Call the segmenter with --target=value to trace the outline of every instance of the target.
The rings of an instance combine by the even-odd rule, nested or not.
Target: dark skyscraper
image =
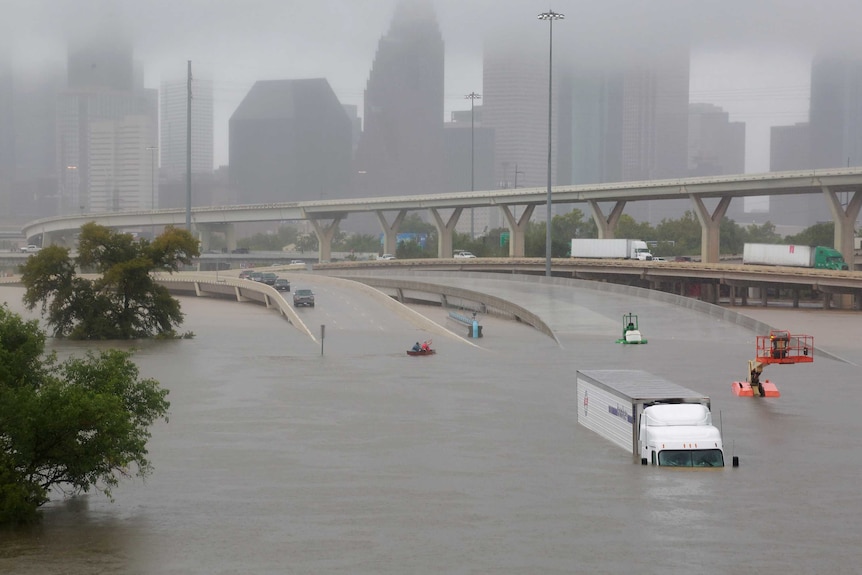
[[[344,198],[349,188],[352,130],[350,119],[326,79],[257,81],[231,117],[229,124],[230,184],[238,203],[244,204]]]
[[[427,0],[402,0],[398,4],[388,33],[380,39],[364,95],[364,128],[356,154],[355,165],[356,184],[354,193],[358,196],[401,195],[440,192],[443,180],[444,45],[431,2]]]
[[[812,160],[813,168],[830,168],[862,165],[862,60],[839,57],[817,57],[813,63],[811,77],[810,127]]]

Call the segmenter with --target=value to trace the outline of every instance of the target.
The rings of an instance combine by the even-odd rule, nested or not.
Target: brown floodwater
[[[170,390],[170,419],[155,425],[149,447],[154,473],[145,480],[122,481],[112,502],[97,493],[49,502],[38,525],[0,530],[0,573],[86,575],[98,574],[455,573],[647,573],[834,574],[862,572],[857,555],[862,531],[862,441],[862,378],[859,373],[861,323],[844,323],[847,363],[818,357],[812,365],[770,366],[763,374],[778,383],[782,398],[765,400],[733,397],[730,382],[744,378],[756,335],[736,325],[678,306],[589,290],[513,282],[505,290],[509,297],[549,319],[560,343],[524,325],[494,317],[482,317],[485,338],[468,341],[435,333],[359,291],[301,276],[292,279],[293,287],[313,287],[317,304],[298,313],[315,334],[326,325],[324,344],[306,337],[275,312],[257,305],[202,298],[181,299],[191,340],[140,343],[135,357],[143,377],[154,377]],[[640,466],[623,450],[576,424],[576,369],[641,368],[712,396],[715,423],[722,427],[727,453],[741,457],[739,469],[684,471]],[[615,345],[626,312],[637,312],[648,346]],[[438,353],[432,357],[408,358],[404,350],[430,336]],[[0,287],[0,298],[21,312],[20,288]],[[51,341],[61,354],[82,352],[92,344]],[[445,311],[424,309],[428,318],[445,325]]]

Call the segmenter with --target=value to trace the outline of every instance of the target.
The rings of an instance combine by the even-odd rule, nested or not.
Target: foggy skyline
[[[464,94],[482,91],[482,47],[487,33],[500,30],[518,42],[547,46],[548,26],[535,17],[549,7],[567,17],[554,25],[554,59],[567,53],[580,54],[599,64],[626,61],[643,52],[660,52],[664,44],[685,38],[692,45],[691,101],[717,104],[730,114],[730,119],[747,123],[747,172],[768,171],[769,127],[807,121],[810,61],[818,50],[862,55],[862,40],[853,28],[862,11],[862,4],[845,0],[810,1],[762,0],[755,5],[739,0],[712,2],[611,0],[594,5],[565,1],[551,3],[532,0],[433,0],[445,46],[445,120],[453,110],[469,109]],[[216,4],[203,0],[151,0],[144,3],[127,0],[32,0],[24,4],[2,0],[3,21],[0,25],[0,54],[9,53],[18,69],[65,63],[68,38],[90,34],[105,24],[131,38],[137,60],[145,66],[147,88],[158,88],[161,80],[184,77],[187,59],[192,61],[194,75],[213,79],[215,118],[215,165],[227,164],[228,120],[256,80],[326,78],[342,103],[362,107],[364,91],[379,39],[388,31],[397,0],[322,0],[312,3],[260,0]]]

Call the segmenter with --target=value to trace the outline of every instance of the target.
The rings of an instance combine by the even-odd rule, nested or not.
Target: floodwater
[[[860,574],[859,545],[862,540],[862,422],[861,322],[841,322],[844,362],[819,357],[810,365],[768,366],[763,375],[779,384],[781,399],[736,398],[730,382],[744,378],[756,335],[734,324],[679,307],[607,293],[534,284],[509,288],[511,297],[551,320],[561,344],[524,325],[493,317],[482,317],[485,338],[467,341],[435,332],[363,293],[302,275],[290,280],[294,287],[314,287],[318,305],[298,312],[315,335],[326,325],[322,346],[262,306],[212,299],[181,299],[194,340],[143,343],[136,356],[143,377],[156,377],[170,392],[170,421],[156,424],[148,447],[155,471],[148,479],[122,482],[112,503],[97,493],[46,504],[40,525],[0,531],[0,573],[55,574],[508,573]],[[577,424],[576,369],[641,368],[712,396],[715,422],[722,427],[728,456],[740,456],[740,468],[680,470],[640,466],[623,450]],[[626,312],[637,312],[648,346],[615,345]],[[436,356],[411,358],[404,352],[416,341],[433,338]],[[19,288],[0,287],[0,298],[20,310]],[[86,349],[84,344],[53,342],[61,354]],[[445,311],[430,308],[426,316],[445,325]]]

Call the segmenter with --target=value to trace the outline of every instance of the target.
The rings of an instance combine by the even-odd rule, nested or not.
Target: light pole
[[[154,211],[155,209],[155,163],[156,163],[155,156],[157,150],[159,149],[158,146],[149,146],[145,149],[151,151],[151,210]],[[153,240],[155,236],[155,225],[153,222],[151,225],[151,234]]]
[[[553,37],[553,21],[564,19],[564,15],[550,10],[549,11],[538,14],[538,19],[549,21],[549,88],[548,95],[548,149],[547,172],[547,209],[546,232],[546,276],[551,277],[551,231],[552,209],[552,194],[551,190],[552,176],[552,59]]]
[[[476,99],[481,99],[481,95],[474,92],[472,92],[464,97],[471,100],[471,183],[470,192],[474,191],[474,104]],[[470,232],[471,240],[475,239],[474,228],[474,208],[471,207],[470,216]]]

